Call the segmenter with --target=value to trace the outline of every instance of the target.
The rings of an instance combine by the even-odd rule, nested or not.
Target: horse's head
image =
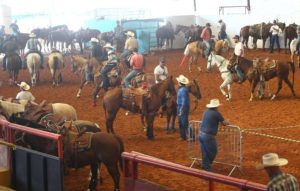
[[[195,97],[196,97],[197,100],[201,99],[202,97],[201,93],[200,88],[196,80],[194,79],[192,84],[191,84],[188,86],[189,90],[190,93]]]

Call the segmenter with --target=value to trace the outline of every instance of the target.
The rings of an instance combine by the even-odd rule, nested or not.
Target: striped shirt
[[[293,176],[289,174],[283,173],[281,173],[277,175],[270,180],[267,186],[267,191],[299,191],[299,184],[296,178]]]

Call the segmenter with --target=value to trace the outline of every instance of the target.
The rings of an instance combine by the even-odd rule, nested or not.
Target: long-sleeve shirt
[[[180,86],[177,94],[177,104],[178,112],[181,113],[189,112],[190,108],[190,104],[189,93],[188,88],[185,86]]]
[[[26,48],[29,50],[33,51],[37,51],[41,49],[41,45],[39,41],[37,40],[39,39],[33,38],[32,38],[28,40],[26,44]]]

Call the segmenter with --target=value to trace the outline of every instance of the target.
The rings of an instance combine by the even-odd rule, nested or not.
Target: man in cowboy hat
[[[299,184],[296,178],[293,176],[289,174],[284,173],[280,170],[280,166],[284,166],[284,165],[288,164],[288,160],[283,158],[279,158],[278,154],[274,153],[269,153],[262,156],[262,163],[257,166],[257,170],[265,169],[270,179],[267,186],[267,190],[270,191],[299,191]]]
[[[102,60],[103,58],[103,51],[99,43],[99,40],[98,39],[93,37],[92,39],[91,37],[91,42],[92,46],[91,51],[91,57],[95,57],[98,60]]]
[[[282,31],[280,27],[278,25],[276,20],[274,20],[269,32],[271,33],[270,48],[270,53],[273,53],[273,50],[275,42],[276,42],[277,47],[278,51],[279,52],[280,52],[280,48],[279,37],[278,35],[282,33]]]
[[[179,126],[180,136],[180,140],[182,140],[182,141],[187,139],[188,130],[189,126],[188,122],[189,118],[190,105],[189,92],[187,85],[189,84],[189,80],[183,75],[181,75],[175,79],[178,81],[179,87],[177,94],[177,111]]]
[[[42,69],[44,68],[43,63],[43,54],[41,52],[42,47],[40,43],[36,37],[37,36],[33,33],[29,34],[30,39],[28,40],[26,44],[26,48],[28,51],[25,55],[24,61],[23,64],[23,68],[25,68],[27,64],[27,59],[26,59],[28,54],[32,53],[36,53],[40,55],[40,62],[41,60],[40,68]]]
[[[204,50],[204,54],[207,59],[209,54],[209,53],[211,49],[211,46],[210,41],[212,37],[212,31],[210,27],[211,26],[210,23],[206,23],[206,25],[204,29],[203,29],[201,34],[200,36],[203,40],[204,44],[205,42],[206,48]]]
[[[30,87],[26,82],[21,82],[20,84],[16,84],[20,87],[21,91],[16,95],[16,99],[25,100],[32,101],[32,103],[35,99],[35,98],[32,94],[30,91],[29,93]]]
[[[211,165],[213,162],[216,156],[217,152],[217,144],[215,136],[217,135],[218,129],[218,125],[220,124],[225,125],[229,124],[224,119],[220,112],[218,111],[218,107],[221,105],[219,100],[217,99],[211,99],[209,104],[205,105],[208,109],[203,113],[202,120],[202,122],[199,134],[199,141],[201,146],[202,160],[202,168],[207,171],[212,171]]]
[[[109,81],[108,74],[113,68],[117,66],[118,60],[116,55],[112,48],[114,47],[107,45],[106,45],[104,46],[107,50],[110,46],[111,48],[108,52],[107,51],[108,57],[107,64],[101,69],[101,73],[102,87],[105,91],[108,89],[109,85]]]
[[[127,31],[126,35],[127,35],[128,38],[127,39],[125,43],[124,50],[124,51],[121,55],[122,58],[127,59],[128,56],[132,53],[133,49],[138,49],[139,47],[139,45],[137,39],[135,37],[135,33],[131,31]]]
[[[240,42],[240,37],[237,35],[236,34],[233,38],[235,44],[236,43],[234,50],[234,53],[237,57],[236,61],[232,66],[235,70],[237,74],[239,81],[238,79],[238,83],[242,83],[244,80],[244,75],[238,64],[238,61],[239,57],[244,57],[244,47],[242,42]]]

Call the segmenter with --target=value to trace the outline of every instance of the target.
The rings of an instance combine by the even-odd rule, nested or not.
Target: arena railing
[[[135,181],[138,179],[138,163],[143,164],[180,173],[204,179],[208,181],[208,191],[215,191],[214,182],[221,183],[227,185],[233,186],[238,188],[242,191],[246,191],[250,190],[257,191],[266,191],[266,186],[261,184],[252,182],[247,180],[235,178],[223,175],[196,169],[191,168],[181,165],[167,161],[150,156],[140,153],[132,151],[132,152],[122,152],[124,173],[125,179],[129,178]]]

